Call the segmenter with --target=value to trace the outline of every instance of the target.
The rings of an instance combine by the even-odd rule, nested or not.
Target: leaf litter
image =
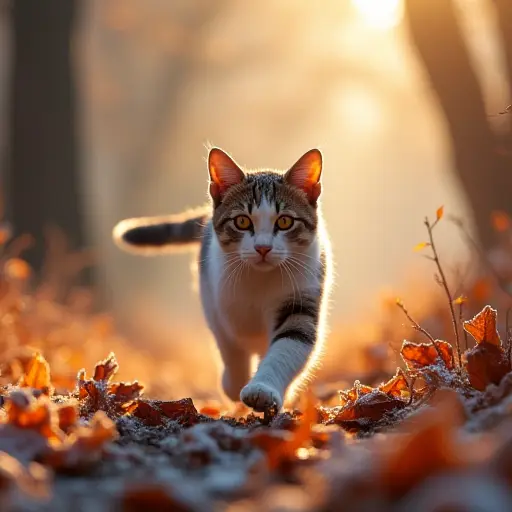
[[[117,380],[121,368],[114,352],[73,376],[59,354],[66,349],[67,324],[78,320],[46,291],[27,292],[23,286],[33,273],[19,256],[5,256],[0,282],[0,510],[11,511],[123,510],[228,511],[286,510],[327,512],[338,510],[512,510],[512,379],[508,325],[506,343],[500,337],[497,309],[479,301],[491,298],[493,283],[480,275],[465,295],[452,295],[441,266],[432,231],[446,216],[441,206],[432,225],[426,220],[430,241],[418,245],[416,250],[431,250],[438,270],[439,282],[449,301],[448,316],[441,325],[456,324],[453,333],[439,328],[437,340],[411,316],[401,301],[396,302],[412,323],[412,331],[426,340],[405,339],[398,351],[403,363],[381,383],[357,380],[347,389],[339,388],[336,402],[322,399],[314,386],[303,392],[297,409],[259,414],[236,409],[229,415],[214,403],[196,404],[190,396],[175,401],[146,398],[142,382]],[[472,308],[482,304],[471,319],[455,318],[453,306]],[[107,337],[112,330],[103,317],[93,319],[96,331]],[[476,344],[461,351],[460,332],[469,334]],[[499,233],[509,228],[500,222]],[[80,318],[94,318],[88,311]]]

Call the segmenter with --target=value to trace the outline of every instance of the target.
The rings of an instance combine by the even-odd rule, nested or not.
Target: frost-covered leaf
[[[464,322],[463,326],[466,331],[473,336],[477,343],[483,343],[483,342],[500,347],[501,345],[501,340],[496,326],[497,318],[497,311],[487,304],[483,310],[476,315],[470,320]]]

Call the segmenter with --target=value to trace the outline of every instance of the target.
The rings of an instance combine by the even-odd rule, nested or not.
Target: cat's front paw
[[[251,381],[243,388],[240,394],[240,399],[248,406],[259,412],[264,411],[271,407],[276,407],[278,411],[281,409],[283,401],[281,394],[276,389],[269,385],[264,383]]]

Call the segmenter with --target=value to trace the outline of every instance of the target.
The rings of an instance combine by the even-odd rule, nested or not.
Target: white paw
[[[264,411],[273,406],[277,407],[277,411],[281,409],[283,401],[281,394],[276,389],[269,385],[264,383],[251,381],[243,388],[240,394],[240,399],[248,406],[257,411]]]

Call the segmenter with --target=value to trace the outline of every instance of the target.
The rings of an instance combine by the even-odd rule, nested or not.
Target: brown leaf
[[[191,398],[186,398],[176,401],[164,401],[166,402],[157,401],[153,402],[163,414],[163,415],[169,419],[177,421],[188,426],[192,425],[198,421],[198,414]]]
[[[194,508],[183,503],[172,495],[171,490],[158,483],[149,483],[132,485],[125,490],[121,500],[121,512],[139,512],[142,510],[155,511],[159,510],[173,512],[193,512]]]
[[[465,353],[465,365],[471,385],[476,389],[482,391],[486,389],[489,384],[499,384],[502,379],[511,369],[511,365],[504,352],[501,346],[497,346],[486,342],[481,342]]]
[[[57,408],[58,419],[59,423],[59,428],[67,434],[76,424],[78,420],[78,413],[76,405],[71,405],[65,404]]]
[[[311,439],[311,427],[317,422],[318,414],[312,393],[309,391],[304,395],[303,402],[303,413],[298,427],[293,431],[264,431],[257,430],[250,434],[249,438],[252,444],[264,450],[266,455],[269,469],[274,470],[278,469],[281,465],[296,458],[296,453],[298,449],[310,443]]]
[[[481,343],[485,342],[497,346],[501,346],[501,340],[496,326],[497,316],[497,311],[487,304],[484,309],[470,320],[464,322],[463,326],[466,331],[473,336],[477,343]]]
[[[146,425],[151,426],[158,426],[163,424],[163,415],[158,409],[154,407],[149,403],[145,401],[140,400],[135,403],[136,408],[130,412],[134,417],[138,418],[143,421]]]
[[[115,425],[106,415],[103,411],[97,411],[88,426],[81,426],[76,429],[59,445],[52,447],[53,449],[42,457],[42,462],[58,472],[69,473],[76,473],[83,472],[88,470],[101,459],[104,446],[117,438],[117,430]]]
[[[403,391],[409,389],[409,385],[403,371],[398,367],[396,373],[388,382],[381,384],[378,388],[380,391],[390,396],[397,397],[401,397]]]
[[[109,385],[108,389],[108,393],[115,396],[115,400],[120,402],[124,404],[133,400],[140,397],[144,388],[144,387],[136,381],[132,383],[114,383]]]
[[[53,390],[50,378],[50,369],[49,365],[45,359],[40,353],[36,353],[33,357],[28,366],[26,374],[23,375],[18,384],[21,387],[29,387],[33,389],[39,390],[46,394],[52,394]]]
[[[400,352],[402,357],[408,368],[413,369],[421,368],[427,366],[437,364],[439,358],[439,354],[433,343],[421,343],[419,344],[407,341],[404,341]],[[448,369],[453,369],[453,350],[450,344],[441,340],[436,340],[436,345],[441,353],[443,361]]]
[[[111,352],[106,359],[96,364],[93,379],[96,381],[110,381],[113,376],[118,372],[119,366],[114,353]]]
[[[376,456],[377,481],[387,495],[392,498],[399,498],[430,475],[442,471],[464,466],[466,453],[456,444],[455,429],[461,422],[460,413],[461,407],[460,400],[456,392],[447,391],[440,394],[443,398],[435,409],[427,409],[417,414],[413,420],[406,421],[399,429],[402,433],[401,438],[392,443],[382,443],[381,450]]]

